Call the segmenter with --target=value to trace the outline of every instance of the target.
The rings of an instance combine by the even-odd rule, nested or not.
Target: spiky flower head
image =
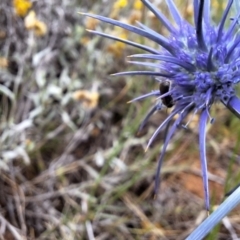
[[[174,26],[149,0],[141,0],[145,5],[158,19],[161,23],[170,33],[168,38],[167,38],[142,24],[138,22],[138,27],[126,24],[106,17],[90,14],[83,14],[85,15],[103,21],[130,31],[148,39],[160,45],[160,49],[154,49],[150,47],[95,31],[91,31],[96,34],[125,43],[148,52],[147,54],[139,54],[130,56],[134,58],[156,60],[158,63],[146,62],[133,62],[141,65],[158,69],[151,71],[135,71],[118,73],[114,75],[148,75],[153,76],[159,81],[166,86],[160,87],[160,91],[156,90],[135,99],[133,101],[145,98],[151,96],[155,96],[167,105],[174,106],[171,113],[159,126],[149,141],[148,146],[150,145],[161,130],[167,129],[165,140],[159,159],[156,176],[155,192],[159,187],[159,175],[164,155],[168,144],[177,128],[188,114],[200,113],[199,128],[199,145],[206,209],[209,210],[209,197],[207,167],[206,150],[206,127],[208,120],[213,120],[210,116],[209,111],[214,102],[221,102],[237,116],[240,117],[240,101],[237,97],[235,91],[235,86],[240,80],[240,35],[238,34],[240,13],[236,16],[230,17],[230,9],[232,8],[234,0],[229,0],[220,22],[216,25],[212,23],[210,15],[211,0],[193,0],[194,14],[194,26],[183,19],[173,1],[174,0],[165,0],[169,10],[175,22]],[[143,121],[142,126],[153,113],[161,108],[161,104],[157,103],[151,110]],[[229,27],[225,30],[225,24],[227,20]],[[166,84],[171,84],[168,90]]]

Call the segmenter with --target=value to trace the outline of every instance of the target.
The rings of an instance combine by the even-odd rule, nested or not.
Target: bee
[[[170,87],[170,83],[166,81],[167,82],[161,82],[159,86],[159,90],[161,95],[166,94],[168,91],[169,93]],[[173,99],[171,95],[167,96],[166,96],[162,98],[162,103],[168,108],[169,108],[173,107],[174,103],[173,105]]]
[[[161,102],[159,101],[153,106],[142,121],[138,129],[138,132],[140,132],[143,128],[147,122],[150,117],[157,111],[161,110],[163,105],[164,105],[168,108],[169,108],[173,107],[174,103],[173,104],[173,99],[171,95],[167,96],[166,96],[162,98],[161,97]],[[159,86],[160,96],[169,92],[170,88],[170,82],[166,82],[161,82]]]

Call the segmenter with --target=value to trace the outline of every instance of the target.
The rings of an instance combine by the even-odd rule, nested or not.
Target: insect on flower
[[[165,101],[167,96],[171,98],[171,103],[174,107],[169,115],[160,125],[149,140],[147,147],[150,146],[161,130],[166,129],[165,140],[160,154],[156,172],[155,191],[159,190],[159,177],[163,159],[168,145],[173,135],[177,128],[183,121],[187,115],[199,113],[200,117],[199,122],[199,147],[206,208],[209,212],[209,193],[207,169],[206,146],[206,126],[209,119],[212,120],[209,112],[212,105],[217,102],[221,102],[238,117],[240,117],[240,99],[236,96],[235,87],[240,81],[240,36],[237,31],[239,29],[240,7],[236,16],[231,16],[230,12],[234,2],[239,5],[239,0],[229,0],[219,23],[215,25],[212,22],[210,14],[211,0],[193,0],[194,18],[194,23],[193,25],[186,21],[180,14],[173,0],[165,0],[175,24],[172,24],[163,13],[148,0],[141,0],[144,4],[156,17],[160,22],[169,32],[168,38],[160,34],[141,23],[135,26],[120,22],[116,20],[101,16],[92,14],[83,14],[85,15],[122,28],[148,39],[158,44],[159,48],[155,49],[148,46],[124,39],[119,38],[103,33],[95,31],[90,32],[114,40],[119,41],[148,52],[147,54],[137,54],[129,57],[147,60],[153,60],[157,63],[147,62],[131,62],[147,67],[153,68],[159,70],[147,71],[131,71],[114,74],[115,76],[130,75],[136,75],[153,76],[157,81],[159,77],[170,83],[171,88],[166,91],[160,92],[156,90],[132,100],[132,102],[149,97],[156,97]],[[144,125],[148,118],[156,111],[162,108],[158,102],[150,111],[143,121],[142,125]],[[225,27],[227,21],[229,28]]]
[[[169,92],[170,88],[170,83],[166,81],[162,82],[161,82],[159,86],[160,93],[161,95],[166,94]],[[173,100],[171,96],[172,95],[168,95],[162,98],[162,103],[168,108],[174,107],[173,106]]]

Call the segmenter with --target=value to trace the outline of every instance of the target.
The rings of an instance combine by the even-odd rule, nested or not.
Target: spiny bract
[[[161,93],[158,89],[152,92],[134,99],[133,101],[139,100],[151,96],[155,96],[163,100],[166,96],[170,96],[174,108],[167,118],[159,126],[149,141],[148,146],[152,143],[155,138],[162,129],[167,129],[165,140],[159,159],[156,176],[155,192],[159,187],[159,176],[163,158],[168,144],[172,137],[176,129],[190,112],[193,114],[200,113],[199,128],[199,144],[201,164],[204,187],[206,209],[209,211],[209,197],[206,152],[206,127],[209,117],[212,123],[209,111],[213,103],[220,101],[237,116],[240,117],[240,101],[237,97],[235,91],[235,86],[240,80],[240,45],[239,24],[240,10],[237,16],[230,17],[230,10],[233,6],[234,0],[229,0],[220,21],[217,25],[212,24],[210,13],[211,0],[193,0],[194,16],[194,26],[182,18],[173,0],[165,0],[169,10],[175,22],[174,26],[149,0],[141,0],[145,5],[158,19],[161,23],[170,33],[168,38],[167,38],[142,24],[138,22],[138,27],[126,24],[106,17],[90,14],[83,14],[85,15],[130,31],[146,38],[160,45],[160,49],[154,49],[150,47],[95,31],[90,31],[96,34],[125,43],[148,52],[147,54],[138,54],[130,57],[142,59],[149,59],[158,61],[157,63],[147,62],[132,62],[134,63],[153,68],[158,70],[150,71],[135,71],[118,73],[113,75],[143,75],[154,76],[157,81],[170,83],[170,87],[169,91]],[[161,104],[157,103],[149,112],[141,125],[141,128],[150,116],[156,111],[162,108]],[[225,30],[225,24],[227,20],[229,27]],[[177,114],[177,118],[172,124],[172,121]],[[239,0],[235,0],[236,6]]]

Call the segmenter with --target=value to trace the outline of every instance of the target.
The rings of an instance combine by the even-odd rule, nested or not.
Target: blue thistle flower
[[[130,75],[139,75],[154,76],[156,80],[162,83],[166,83],[171,86],[165,91],[157,90],[131,100],[136,101],[147,97],[154,96],[166,102],[168,96],[168,103],[174,106],[173,110],[165,120],[159,126],[149,141],[148,146],[149,147],[161,130],[166,129],[165,140],[160,156],[156,173],[155,192],[159,187],[159,177],[162,163],[168,144],[177,128],[188,114],[200,113],[199,128],[199,145],[202,174],[204,188],[206,209],[209,211],[209,196],[206,151],[206,126],[209,119],[213,123],[213,119],[210,116],[209,111],[212,105],[217,102],[221,102],[238,117],[240,117],[240,99],[236,96],[235,87],[240,80],[240,36],[238,32],[240,13],[235,17],[230,19],[230,9],[232,8],[234,0],[229,0],[221,19],[217,26],[212,24],[210,16],[210,0],[193,0],[194,12],[194,26],[182,18],[177,8],[172,0],[165,0],[169,10],[176,24],[174,26],[149,0],[141,0],[145,5],[158,19],[161,23],[170,33],[168,38],[167,38],[142,24],[138,22],[138,27],[130,25],[105,17],[92,14],[83,14],[85,15],[122,28],[148,39],[160,45],[160,49],[154,49],[146,45],[141,44],[112,36],[96,31],[90,31],[96,34],[104,37],[119,41],[148,52],[147,54],[138,54],[129,57],[134,58],[156,60],[158,63],[146,62],[132,62],[132,63],[158,69],[153,71],[131,71],[114,74],[115,76]],[[157,103],[149,112],[140,127],[141,129],[152,114],[162,108],[162,104]],[[227,18],[230,22],[228,29],[224,29]],[[178,118],[172,123],[175,116]]]

